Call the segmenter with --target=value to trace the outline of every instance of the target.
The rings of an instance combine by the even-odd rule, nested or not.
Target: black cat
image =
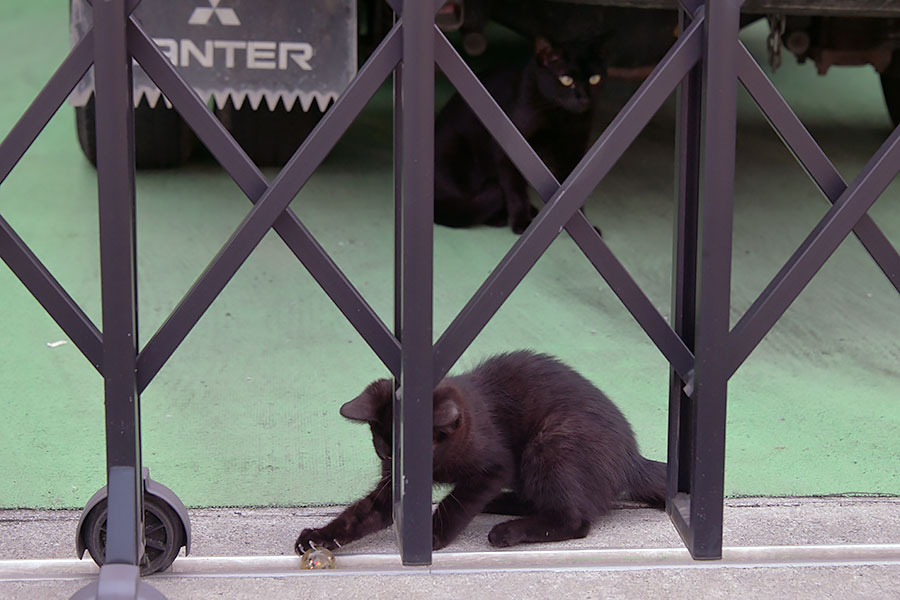
[[[624,416],[606,396],[581,375],[554,358],[525,350],[493,356],[468,373],[445,378],[433,393],[433,453],[434,482],[454,484],[451,492],[438,506],[433,516],[433,549],[440,549],[452,541],[478,513],[487,512],[520,516],[494,526],[488,537],[492,546],[503,547],[525,542],[543,542],[585,537],[593,521],[610,510],[622,495],[660,509],[665,505],[666,464],[641,457],[632,431]],[[375,489],[322,528],[302,530],[294,549],[301,553],[312,546],[333,549],[392,524],[391,446],[393,401],[391,380],[383,379],[371,383],[362,394],[339,409],[343,417],[370,424],[375,449],[382,462],[382,476]]]
[[[583,155],[587,147],[597,95],[606,77],[602,41],[553,45],[541,36],[535,41],[535,54],[525,67],[511,66],[489,73],[482,82],[520,131],[526,137],[559,180],[567,176]],[[461,97],[456,93],[438,114],[435,124],[435,223],[454,227],[467,227],[482,224],[501,226],[509,224],[515,233],[523,232],[537,212],[528,201],[526,181]]]

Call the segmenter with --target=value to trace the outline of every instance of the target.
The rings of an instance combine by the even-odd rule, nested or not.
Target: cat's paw
[[[523,233],[531,223],[531,219],[519,218],[521,219],[516,219],[512,222],[511,227],[513,232],[518,235]]]
[[[454,541],[462,531],[468,523],[470,519],[465,518],[460,515],[445,514],[441,515],[436,511],[435,513],[438,517],[433,520],[432,531],[432,550],[438,550],[443,549]],[[442,510],[440,506],[437,510]]]
[[[442,521],[434,520],[432,528],[432,549],[436,551],[446,547],[457,535],[453,532],[445,528]]]
[[[500,548],[512,546],[521,543],[524,538],[523,533],[518,525],[515,521],[507,521],[494,526],[489,533],[488,538],[489,542],[492,546]]]
[[[435,533],[432,537],[433,537],[433,541],[432,550],[436,551],[441,549],[445,547],[449,542],[443,538],[440,534]]]
[[[325,548],[329,550],[334,550],[340,547],[339,542],[323,528],[321,529],[305,529],[301,532],[294,545],[294,551],[300,555],[311,548]]]
[[[518,235],[524,232],[528,227],[538,212],[536,208],[527,202],[527,200],[523,200],[523,207],[510,211],[510,226],[513,232]]]

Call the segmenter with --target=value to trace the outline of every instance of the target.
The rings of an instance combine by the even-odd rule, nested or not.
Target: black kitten
[[[600,42],[554,46],[540,36],[536,41],[535,55],[525,67],[513,66],[494,71],[483,78],[483,84],[560,181],[567,176],[583,155],[587,147],[595,105],[595,98],[605,79]],[[501,226],[509,223],[516,234],[523,232],[537,212],[528,201],[526,181],[461,97],[456,93],[435,119],[435,223],[454,227],[467,227],[482,224]]]
[[[621,495],[661,509],[665,505],[666,464],[642,458],[628,422],[612,402],[586,379],[551,356],[522,351],[494,356],[466,374],[444,378],[433,394],[434,482],[454,484],[453,490],[438,506],[433,516],[433,549],[440,549],[452,541],[480,511],[521,517],[495,525],[488,536],[492,546],[503,547],[525,542],[543,542],[585,537],[593,521],[610,510]],[[299,553],[313,545],[333,549],[392,524],[391,446],[392,384],[387,378],[371,383],[361,395],[340,407],[342,416],[370,424],[375,449],[382,462],[382,477],[374,490],[320,529],[303,529],[294,547]]]

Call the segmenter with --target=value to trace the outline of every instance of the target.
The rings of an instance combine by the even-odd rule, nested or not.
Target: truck
[[[138,22],[259,167],[283,165],[356,73],[357,67],[392,26],[395,14],[386,0],[311,0],[300,3],[289,0],[143,0],[133,13]],[[491,39],[490,23],[495,22],[526,37],[543,35],[560,42],[581,38],[603,37],[609,40],[609,77],[638,80],[647,75],[677,37],[677,0],[446,0],[436,13],[436,23],[444,32],[455,32],[454,40],[466,54],[476,56],[486,51]],[[769,62],[775,69],[787,53],[802,61],[812,61],[823,76],[833,65],[870,65],[879,72],[887,109],[895,124],[900,123],[900,8],[879,0],[745,0],[743,25],[765,18],[769,23]],[[138,168],[176,168],[203,152],[202,145],[148,76],[136,64],[134,74],[136,162]],[[80,147],[91,162],[97,160],[94,127],[93,79],[90,71],[71,95]],[[87,0],[70,0],[70,34],[73,45],[91,28],[91,7]]]

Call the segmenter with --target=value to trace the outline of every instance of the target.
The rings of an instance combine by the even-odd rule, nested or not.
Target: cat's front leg
[[[485,477],[468,481],[464,484],[458,484],[439,504],[433,515],[433,549],[437,550],[443,548],[456,538],[477,514],[481,513],[490,500],[498,495],[503,486],[503,481],[498,478]]]
[[[525,179],[511,161],[504,154],[498,158],[498,170],[499,180],[503,195],[510,226],[514,233],[521,234],[530,224],[537,211],[531,206],[528,196],[528,186]]]
[[[312,529],[304,529],[296,540],[294,548],[296,553],[301,554],[312,547],[323,547],[333,550],[392,524],[392,492],[391,475],[382,478],[372,492],[346,509],[332,521],[323,527]]]

